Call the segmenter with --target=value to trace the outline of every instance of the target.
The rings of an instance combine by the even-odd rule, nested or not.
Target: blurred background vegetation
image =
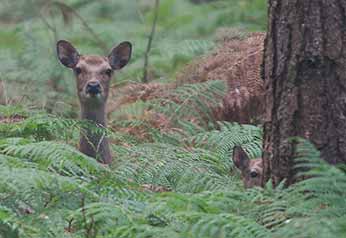
[[[84,54],[102,54],[106,55],[113,45],[125,40],[132,42],[134,46],[133,56],[130,65],[119,74],[113,83],[113,87],[131,82],[140,82],[142,77],[144,55],[154,16],[154,0],[104,0],[100,1],[92,0],[66,0],[62,1],[44,0],[1,0],[0,9],[0,78],[3,82],[6,103],[20,103],[24,105],[32,106],[52,112],[77,117],[76,109],[78,105],[75,93],[75,84],[71,73],[60,65],[56,59],[55,44],[58,39],[65,39],[70,41]],[[197,56],[204,54],[215,46],[215,41],[230,28],[236,28],[242,31],[264,31],[266,18],[266,0],[216,0],[212,1],[180,0],[160,0],[159,14],[155,36],[149,58],[149,80],[157,82],[171,82],[175,80],[176,73],[188,62]]]

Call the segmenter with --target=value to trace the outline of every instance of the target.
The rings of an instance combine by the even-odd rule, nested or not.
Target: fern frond
[[[25,144],[17,144],[9,143],[5,140],[0,142],[0,153],[36,163],[41,167],[56,173],[71,176],[86,176],[85,178],[103,170],[104,168],[92,158],[86,156],[78,151],[74,148],[68,145],[45,141],[41,142]]]
[[[190,233],[193,234],[192,237],[250,237],[261,237],[265,238],[270,237],[270,232],[259,225],[255,221],[248,219],[244,219],[243,217],[220,213],[216,215],[209,215],[201,214],[201,218],[190,228]]]
[[[261,156],[262,150],[262,130],[256,126],[248,125],[240,125],[236,123],[224,122],[218,122],[220,129],[207,132],[202,132],[189,138],[189,144],[195,144],[195,146],[205,148],[215,152],[223,159],[228,159],[232,150],[235,145],[241,145],[247,152],[251,158],[257,158]]]
[[[212,118],[212,108],[218,106],[226,92],[226,86],[224,81],[218,81],[209,81],[201,83],[193,84],[186,84],[176,89],[169,94],[166,99],[159,100],[155,108],[156,111],[161,112],[169,116],[171,121],[175,122],[179,119],[187,118],[196,120],[201,123],[205,125],[205,120],[213,121]]]

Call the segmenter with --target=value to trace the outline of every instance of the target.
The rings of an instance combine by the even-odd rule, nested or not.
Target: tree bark
[[[269,0],[268,23],[268,30],[265,47],[263,71],[266,93],[266,122],[264,128],[264,151],[263,155],[265,174],[264,182],[271,177],[274,185],[286,178],[286,186],[294,183],[293,159],[294,155],[294,143],[289,139],[297,136],[310,140],[321,153],[321,157],[331,164],[346,163],[346,0]]]

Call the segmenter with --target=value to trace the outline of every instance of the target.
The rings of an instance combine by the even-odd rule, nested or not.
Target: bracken
[[[265,33],[251,33],[246,36],[243,35],[239,36],[235,35],[231,37],[223,37],[222,41],[214,52],[195,61],[186,67],[178,76],[178,81],[182,83],[193,83],[211,80],[226,80],[228,87],[228,92],[223,101],[222,107],[215,111],[215,115],[216,119],[221,120],[234,121],[242,123],[255,123],[263,120],[264,106],[264,84],[261,75],[261,67],[263,55]]]

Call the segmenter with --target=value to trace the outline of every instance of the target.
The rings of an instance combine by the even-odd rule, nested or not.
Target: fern
[[[97,237],[138,237],[142,236],[157,237],[295,237],[305,236],[328,237],[339,237],[343,233],[344,221],[345,171],[343,167],[337,168],[329,166],[319,159],[319,155],[310,144],[303,143],[299,146],[297,164],[304,169],[302,175],[311,178],[298,183],[287,190],[282,187],[259,189],[244,190],[238,176],[230,176],[229,169],[232,165],[229,159],[231,148],[237,144],[244,146],[253,157],[257,156],[260,152],[261,129],[253,126],[221,122],[211,130],[179,120],[180,128],[187,128],[181,132],[173,131],[164,136],[159,131],[155,131],[157,138],[166,138],[166,143],[142,143],[138,141],[132,144],[120,144],[112,146],[117,158],[111,169],[107,169],[99,165],[96,161],[81,154],[72,147],[61,142],[40,140],[45,137],[28,136],[24,138],[12,138],[2,139],[0,143],[0,168],[1,232],[7,235],[11,234],[15,237],[65,237],[67,229],[69,237],[84,237],[88,234]],[[80,124],[76,121],[44,116],[31,115],[21,123],[15,124],[19,132],[29,124],[50,125],[51,133],[57,130],[63,131],[65,123],[78,129]],[[147,189],[161,186],[170,192],[156,193]],[[110,137],[116,138],[117,132],[108,131]]]
[[[286,220],[287,225],[276,232],[276,235],[281,237],[298,236],[307,237],[311,236],[318,237],[340,237],[344,232],[345,222],[345,204],[344,200],[345,194],[346,176],[343,164],[340,168],[328,165],[327,163],[320,159],[319,152],[315,149],[311,143],[304,141],[300,141],[300,145],[298,149],[297,167],[306,172],[297,175],[311,178],[298,183],[290,189],[288,196],[289,202],[295,205],[287,208],[287,212],[291,218]]]
[[[190,232],[193,234],[192,237],[268,237],[270,233],[262,227],[251,220],[247,220],[241,217],[228,214],[221,213],[216,215],[211,215],[205,216],[203,213],[200,220],[199,220],[190,228]]]
[[[155,110],[163,113],[169,116],[170,120],[177,123],[177,118],[182,119],[182,114],[186,118],[190,119],[194,119],[203,124],[207,120],[212,120],[212,108],[218,106],[222,98],[226,92],[226,87],[224,81],[207,81],[207,82],[195,84],[187,84],[180,87],[171,92],[167,98],[159,100],[156,104]]]
[[[52,142],[43,142],[33,143],[22,145],[10,145],[5,142],[0,143],[1,153],[12,156],[18,158],[30,158],[29,162],[35,162],[39,159],[40,166],[45,166],[49,170],[53,172],[67,174],[70,176],[79,176],[83,177],[92,174],[103,168],[95,161],[78,152],[73,148],[67,145],[59,144]],[[84,164],[83,168],[88,169],[83,171],[84,170],[79,167]]]
[[[238,145],[242,145],[243,147],[252,158],[261,157],[262,137],[262,133],[260,128],[250,125],[239,125],[235,123],[223,122],[218,122],[220,129],[207,132],[203,132],[195,135],[190,138],[189,141],[199,147],[207,148],[216,152],[217,154],[222,155],[223,158],[226,158],[232,150],[234,146]]]

